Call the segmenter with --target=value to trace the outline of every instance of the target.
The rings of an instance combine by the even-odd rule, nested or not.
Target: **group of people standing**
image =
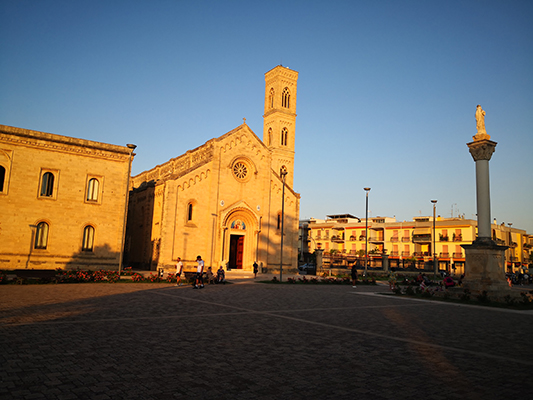
[[[197,271],[195,277],[193,289],[199,289],[204,288],[204,271],[205,265],[200,255],[197,258]],[[216,279],[212,271],[210,266],[206,273],[208,281],[213,281],[216,283],[225,283],[225,271],[221,265],[217,272]],[[181,275],[183,271],[183,264],[180,257],[178,256],[176,266],[176,280],[177,278],[176,286],[181,286]]]

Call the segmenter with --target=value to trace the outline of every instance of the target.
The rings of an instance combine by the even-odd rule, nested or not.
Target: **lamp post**
[[[127,219],[129,199],[129,188],[131,169],[132,164],[133,152],[137,146],[134,144],[127,144],[127,147],[130,149],[128,165],[128,171],[126,179],[126,191],[125,206],[123,222],[122,241],[119,258],[118,275],[120,279],[122,265],[124,257],[125,238],[126,230]]]
[[[283,257],[283,252],[284,230],[284,201],[285,183],[285,179],[287,174],[287,170],[283,167],[280,172],[280,174],[282,178],[282,203],[281,224],[281,239],[280,260],[280,282],[282,281]]]
[[[435,235],[436,207],[437,200],[431,200],[431,203],[433,203],[433,242],[432,249],[433,261],[434,275],[434,279],[436,279],[437,271],[438,273],[437,266],[435,243],[436,239]]]
[[[371,189],[372,188],[366,187],[364,189],[366,193],[366,203],[365,232],[365,268],[363,276],[364,274],[365,278],[367,274],[368,262],[368,194]]]

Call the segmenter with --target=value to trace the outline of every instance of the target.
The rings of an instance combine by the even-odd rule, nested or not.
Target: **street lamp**
[[[368,192],[372,189],[368,187],[365,187],[364,189],[366,193],[366,208],[365,229],[365,268],[363,276],[364,274],[365,278],[367,274],[368,262]]]
[[[286,167],[282,167],[280,174],[282,178],[282,203],[281,224],[281,240],[280,261],[280,282],[282,281],[283,257],[283,250],[284,228],[284,200],[285,184],[285,180],[287,173]]]
[[[436,211],[436,206],[437,200],[431,200],[431,203],[433,203],[433,244],[432,249],[433,257],[434,277],[434,279],[436,279],[437,271],[438,273],[437,267],[437,263],[435,249],[435,231]]]

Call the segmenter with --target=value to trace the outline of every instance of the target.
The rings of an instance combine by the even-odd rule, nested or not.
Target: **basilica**
[[[236,128],[154,168],[131,178],[125,249],[125,263],[135,268],[171,270],[180,256],[186,269],[193,270],[198,254],[204,259],[206,267],[251,270],[255,261],[264,270],[297,269],[298,241],[299,195],[293,188],[297,86],[298,72],[280,65],[265,73],[264,121],[262,139],[245,123]]]

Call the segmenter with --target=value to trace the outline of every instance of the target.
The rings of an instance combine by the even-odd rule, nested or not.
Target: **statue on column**
[[[485,119],[486,112],[482,109],[481,105],[477,105],[476,111],[475,114],[477,130],[477,135],[474,136],[474,140],[490,139],[490,137],[487,133],[486,131],[484,117]]]

